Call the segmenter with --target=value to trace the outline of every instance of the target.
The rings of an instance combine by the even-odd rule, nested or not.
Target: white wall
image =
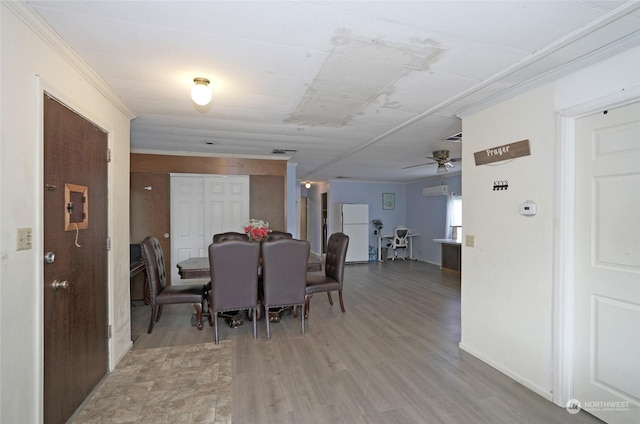
[[[38,103],[44,89],[108,132],[112,158],[109,168],[109,232],[112,239],[112,249],[109,255],[109,319],[115,333],[110,345],[112,367],[131,346],[130,334],[128,261],[129,213],[129,139],[131,115],[107,99],[105,87],[90,83],[91,71],[79,72],[83,63],[72,61],[38,35],[47,32],[47,28],[21,3],[2,2],[0,8],[1,72],[0,87],[2,93],[0,111],[1,142],[0,149],[0,423],[36,423],[42,421],[42,294],[43,256],[42,170],[41,107]],[[33,231],[33,249],[16,252],[16,227],[31,227]]]
[[[553,258],[554,134],[553,85],[547,85],[483,111],[463,120],[464,141],[462,182],[464,235],[475,235],[475,248],[463,248],[462,296],[463,300],[461,347],[501,369],[541,394],[547,394],[551,392],[552,284]],[[531,155],[490,166],[475,166],[473,152],[517,141],[530,139]],[[537,203],[540,212],[534,217],[520,216],[518,210],[518,205],[529,198]],[[495,180],[508,180],[509,190],[492,191]]]
[[[565,340],[555,338],[554,294],[558,293],[558,286],[565,284],[554,271],[554,266],[567,260],[557,248],[559,205],[555,203],[557,190],[564,178],[563,167],[556,165],[557,155],[566,142],[560,121],[562,111],[596,104],[609,105],[638,94],[640,87],[639,75],[640,47],[626,52],[539,88],[535,89],[462,119],[464,135],[462,173],[464,235],[475,235],[475,248],[462,246],[462,334],[460,347],[495,367],[551,401],[555,385],[558,358],[554,356],[554,342],[562,344]],[[523,139],[530,139],[531,155],[492,165],[475,166],[473,152]],[[530,218],[519,215],[518,204],[529,199],[538,203],[539,214]],[[494,180],[509,180],[508,191],[491,191]]]

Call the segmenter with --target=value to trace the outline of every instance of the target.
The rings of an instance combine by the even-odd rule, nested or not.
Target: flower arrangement
[[[379,219],[373,219],[372,222],[374,226],[377,230],[381,230],[383,228],[383,224],[381,220]]]
[[[251,219],[250,222],[245,225],[244,230],[250,240],[254,240],[259,242],[263,240],[269,233],[269,223],[266,221],[255,219]]]

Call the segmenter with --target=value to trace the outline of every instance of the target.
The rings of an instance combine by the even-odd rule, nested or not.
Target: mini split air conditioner
[[[448,193],[448,185],[445,184],[441,185],[428,187],[424,187],[423,190],[423,195],[426,196],[436,196],[447,195]]]

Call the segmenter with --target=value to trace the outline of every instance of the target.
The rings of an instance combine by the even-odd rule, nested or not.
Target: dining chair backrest
[[[279,231],[273,230],[275,231],[270,231],[268,235],[263,241],[267,241],[283,239],[291,239],[293,238],[292,234],[288,232]]]
[[[149,288],[149,293],[150,301],[154,303],[157,296],[166,286],[166,272],[162,248],[158,240],[154,237],[148,235],[141,243],[141,251],[145,267],[145,271]]]
[[[244,241],[248,240],[248,236],[244,233],[234,232],[225,232],[223,233],[219,233],[214,235],[212,241],[214,243],[218,243],[223,241],[232,240],[244,240]]]
[[[305,295],[307,267],[310,249],[310,244],[307,240],[285,239],[262,241],[262,265],[263,287],[264,296],[263,301],[265,307],[299,305],[304,303]]]
[[[301,331],[304,335],[305,306],[307,278],[307,267],[310,249],[309,241],[289,238],[282,238],[275,240],[263,240],[261,249],[262,259],[262,292],[261,296],[267,315],[270,307],[298,306],[302,306],[301,323]],[[267,338],[271,339],[270,324],[270,317],[266,318]]]
[[[260,244],[255,242],[249,242],[245,235],[245,240],[229,240],[217,243],[212,243],[209,247],[209,253],[211,284],[211,298],[213,304],[209,306],[216,312],[232,310],[255,308],[257,304],[258,280],[258,271],[260,251]]]
[[[325,266],[325,275],[334,279],[340,284],[340,288],[342,288],[343,279],[346,256],[349,242],[349,237],[343,233],[339,232],[331,234],[327,243]]]

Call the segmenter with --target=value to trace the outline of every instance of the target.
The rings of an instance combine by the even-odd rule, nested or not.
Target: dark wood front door
[[[44,95],[44,178],[43,185],[44,227],[44,252],[45,258],[43,287],[44,297],[44,422],[48,424],[65,423],[108,370],[107,265],[107,134],[57,101]],[[55,255],[52,261],[48,251]]]

